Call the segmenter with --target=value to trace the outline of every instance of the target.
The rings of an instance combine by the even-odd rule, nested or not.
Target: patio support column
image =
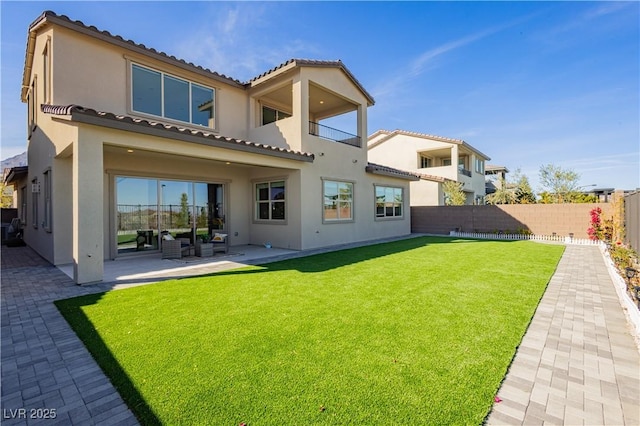
[[[300,117],[300,126],[301,124],[299,139],[301,141],[307,138],[309,134],[309,123],[310,119],[309,110],[309,85],[308,80],[301,75],[294,77],[292,90],[293,110],[293,117]],[[302,147],[300,149],[305,150]]]
[[[72,170],[73,175],[72,196],[72,251],[74,266],[74,279],[77,284],[85,284],[99,282],[103,279],[104,246],[103,195],[104,180],[103,175],[103,147],[101,142],[95,141],[90,138],[82,138],[83,129],[78,130],[78,140],[73,145]]]

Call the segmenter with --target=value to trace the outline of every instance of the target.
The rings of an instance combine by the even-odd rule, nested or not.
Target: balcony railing
[[[471,171],[468,170],[461,167],[458,170],[460,171],[458,172],[466,176],[471,177],[472,177],[472,175]]]
[[[309,124],[309,134],[317,136],[321,138],[357,147],[361,147],[361,139],[359,136],[355,135],[310,121]]]

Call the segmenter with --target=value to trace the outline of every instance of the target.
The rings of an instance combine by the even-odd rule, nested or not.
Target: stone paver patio
[[[597,247],[568,246],[498,394],[502,401],[495,404],[487,424],[587,424],[640,425],[640,355],[629,330],[614,288]],[[125,425],[137,424],[136,419],[53,304],[54,300],[109,290],[119,285],[115,282],[82,287],[75,285],[68,276],[41,258],[28,247],[10,248],[2,247],[1,323],[2,425],[40,424]],[[55,409],[55,419],[30,418],[48,413],[36,409]]]

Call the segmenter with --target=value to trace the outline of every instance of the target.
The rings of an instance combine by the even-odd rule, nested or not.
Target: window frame
[[[287,112],[280,108],[264,103],[260,103],[260,126],[264,126],[284,119],[292,117],[293,114]],[[265,123],[264,119],[264,115],[265,109],[269,109],[274,111],[275,119],[276,120]],[[283,117],[279,117],[282,113]]]
[[[24,186],[20,188],[20,195],[21,199],[20,200],[21,210],[19,213],[20,218],[23,225],[27,224],[27,210],[28,206],[27,191],[27,185]]]
[[[321,202],[322,214],[322,220],[323,224],[348,223],[353,223],[355,220],[355,182],[348,180],[332,178],[321,178],[322,192],[321,190],[322,198]],[[346,203],[350,204],[350,208],[351,216],[347,218],[341,218],[340,215],[341,208],[336,208],[337,218],[326,218],[325,199],[326,183],[338,184],[338,191],[340,191],[340,185],[343,184],[349,185],[351,189],[350,194],[350,199],[346,200],[337,199],[337,203]]]
[[[483,175],[485,174],[485,164],[484,160],[477,158],[475,160],[475,171]]]
[[[287,201],[288,195],[287,191],[288,183],[286,178],[268,178],[270,179],[253,180],[253,189],[254,193],[253,202],[254,206],[253,221],[254,223],[277,224],[287,224],[288,218]],[[278,199],[272,198],[272,189],[274,184],[282,184],[283,188],[283,199]],[[259,185],[267,185],[268,191],[268,199],[263,200],[259,199]],[[282,204],[283,219],[273,217],[274,208],[276,204]],[[260,218],[260,206],[263,204],[267,206],[269,218]]]
[[[43,77],[42,75],[43,83],[43,103],[47,104],[51,103],[51,46],[51,37],[48,37],[44,48],[42,53],[43,65]]]
[[[32,212],[32,217],[31,219],[33,228],[36,229],[38,228],[38,219],[39,214],[38,209],[38,199],[39,191],[34,191],[37,187],[38,183],[38,177],[31,180],[32,188],[31,192],[32,206],[31,208]]]
[[[31,83],[30,88],[27,95],[28,109],[28,121],[27,125],[28,129],[28,138],[30,139],[37,123],[37,111],[36,107],[37,103],[37,76],[34,76]]]
[[[375,220],[403,220],[405,217],[405,188],[400,186],[395,186],[383,184],[374,184],[374,189],[373,193],[374,197],[374,208]],[[394,192],[394,199],[391,203],[391,207],[392,215],[387,215],[387,200],[383,201],[383,214],[378,214],[378,189],[383,189],[386,197],[386,190],[391,188]],[[395,202],[395,191],[399,190],[401,198],[399,202]],[[396,216],[396,208],[400,206],[400,214]]]
[[[44,230],[48,232],[52,232],[52,181],[51,168],[47,168],[43,173],[43,189],[44,205],[43,220],[42,225]]]
[[[217,130],[217,105],[218,89],[205,83],[199,81],[186,78],[146,65],[139,61],[129,60],[127,64],[128,78],[128,91],[129,101],[128,108],[129,112],[133,114],[157,119],[182,125],[194,126],[210,130]],[[160,115],[148,112],[136,110],[134,107],[134,66],[142,70],[159,74],[160,76]],[[166,116],[165,111],[165,78],[171,79],[188,84],[188,93],[189,121],[185,121],[178,119]],[[211,125],[204,125],[193,122],[194,118],[193,103],[193,94],[194,86],[201,89],[211,90],[213,93],[213,98],[211,107],[212,111],[209,121]]]
[[[418,165],[420,169],[429,168],[433,167],[434,162],[433,158],[421,153],[419,155],[419,163]],[[425,167],[425,162],[427,162],[427,164]]]

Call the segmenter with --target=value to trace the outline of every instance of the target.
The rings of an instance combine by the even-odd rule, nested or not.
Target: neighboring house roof
[[[413,181],[417,181],[420,180],[420,176],[414,173],[393,168],[369,162],[365,168],[366,172],[387,176],[405,179]]]
[[[389,140],[398,135],[402,135],[432,140],[461,145],[481,156],[486,160],[490,160],[490,157],[473,147],[463,140],[440,136],[402,130],[398,129],[391,131],[381,129],[369,136],[369,140],[379,137],[379,138],[368,145],[368,148],[372,148]]]
[[[28,166],[19,166],[8,169],[5,169],[3,175],[4,173],[4,181],[7,185],[15,181],[18,181],[28,174]]]
[[[238,139],[216,135],[210,132],[142,119],[106,112],[102,112],[76,105],[61,106],[42,104],[41,109],[44,113],[61,116],[70,116],[72,121],[102,126],[115,129],[190,142],[198,143],[221,148],[230,149],[313,163],[315,156],[311,153],[306,153]]]
[[[365,96],[370,106],[375,103],[374,99],[366,90],[352,73],[348,69],[341,60],[333,60],[329,61],[325,60],[295,59],[295,58],[287,61],[251,79],[248,84],[252,85],[259,84],[265,77],[269,77],[282,71],[286,71],[290,69],[303,66],[312,67],[324,67],[337,68],[344,72],[346,75],[352,82]]]
[[[508,173],[509,171],[506,166],[490,165],[486,165],[485,168],[485,174],[492,172],[503,172]]]
[[[81,21],[74,21],[64,15],[59,15],[51,11],[45,11],[29,26],[29,30],[23,75],[21,97],[23,102],[26,101],[26,95],[29,89],[33,55],[35,47],[35,31],[46,23],[53,23],[78,32],[136,52],[204,76],[245,90],[251,87],[258,81],[282,69],[287,69],[301,66],[318,67],[331,67],[341,69],[353,83],[366,97],[370,105],[374,105],[374,99],[364,88],[355,77],[340,60],[332,61],[326,61],[302,59],[291,59],[252,79],[247,82],[242,82],[227,76],[156,50],[117,35],[113,35],[107,31],[102,31],[93,26],[88,26]]]

